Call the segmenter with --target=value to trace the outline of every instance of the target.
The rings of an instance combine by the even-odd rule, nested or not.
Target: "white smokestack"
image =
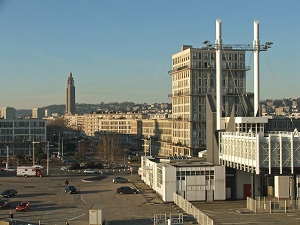
[[[258,116],[259,108],[260,93],[259,80],[259,55],[260,49],[259,30],[259,21],[255,20],[254,23],[254,39],[253,43],[254,55],[254,117],[260,116],[259,114]]]
[[[222,83],[222,48],[221,29],[221,21],[222,20],[218,19],[216,21],[216,116],[217,130],[220,130],[221,128],[222,105],[222,97],[221,93]]]

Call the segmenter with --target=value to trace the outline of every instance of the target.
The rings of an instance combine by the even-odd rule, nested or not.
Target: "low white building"
[[[164,202],[172,202],[174,192],[180,195],[189,201],[203,201],[226,200],[225,172],[225,166],[218,166],[207,162],[202,158],[189,158],[185,157],[161,158],[154,158],[151,156],[142,156],[142,161],[141,165],[142,171],[141,179],[155,191],[161,197]]]

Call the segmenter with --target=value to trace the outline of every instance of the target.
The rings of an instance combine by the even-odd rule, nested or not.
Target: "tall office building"
[[[214,97],[216,93],[216,56],[215,49],[207,47],[199,48],[194,48],[189,45],[183,45],[181,51],[172,56],[172,70],[168,72],[172,77],[172,100],[173,128],[172,139],[174,154],[179,155],[196,155],[199,150],[203,149],[206,145],[206,95],[211,93]],[[240,116],[244,115],[244,109],[241,103],[242,95],[246,93],[246,72],[249,68],[245,66],[245,51],[238,50],[227,49],[223,51],[222,60],[222,91],[223,101],[222,110],[224,116],[229,116],[233,109],[236,116]]]
[[[45,110],[41,108],[33,108],[32,111],[32,118],[39,119],[41,119],[45,117]]]
[[[68,78],[66,90],[66,115],[74,115],[75,113],[75,91],[74,80],[72,76],[72,75],[71,71],[70,74]]]
[[[16,117],[16,110],[14,108],[10,107],[2,107],[0,110],[0,118],[5,119],[15,119]]]

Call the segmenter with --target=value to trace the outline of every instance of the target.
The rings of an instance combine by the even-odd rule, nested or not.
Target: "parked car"
[[[26,211],[30,210],[30,203],[28,202],[21,202],[17,205],[16,210],[17,211]]]
[[[4,200],[0,200],[0,209],[3,209],[10,208],[11,204],[9,200],[7,199],[2,199]]]
[[[139,193],[139,190],[136,189],[128,186],[123,186],[118,188],[117,188],[116,192],[120,194],[135,194]]]
[[[9,167],[7,168],[8,169],[4,168],[4,171],[9,172],[16,172],[17,168],[16,170],[16,167]]]
[[[17,191],[14,189],[6,189],[8,190],[4,190],[0,195],[0,197],[2,197],[9,198],[14,196],[17,195]]]
[[[93,169],[85,169],[84,172],[86,174],[96,174],[96,171]]]
[[[65,192],[71,194],[76,194],[77,192],[75,187],[73,186],[66,186],[65,188]]]
[[[127,183],[132,182],[126,178],[122,177],[116,177],[114,178],[113,179],[113,183]]]
[[[68,166],[63,166],[62,165],[61,170],[69,170],[71,168]]]

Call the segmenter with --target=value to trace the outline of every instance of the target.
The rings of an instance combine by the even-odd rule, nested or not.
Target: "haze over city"
[[[261,99],[299,97],[298,86],[298,66],[300,48],[297,42],[300,36],[298,10],[300,5],[298,1],[232,1],[140,1],[136,0],[128,1],[117,0],[111,1],[80,1],[76,0],[50,1],[39,1],[1,0],[0,5],[0,63],[1,83],[0,106],[12,106],[17,109],[27,109],[55,104],[64,104],[67,78],[71,70],[75,81],[76,93],[76,103],[91,103],[133,101],[138,103],[171,102],[167,95],[171,93],[171,77],[168,73],[172,66],[171,61],[172,54],[178,52],[184,43],[196,47],[202,47],[205,40],[215,41],[215,22],[218,17],[222,20],[222,39],[224,44],[253,44],[253,20],[260,21],[260,37],[261,43],[269,41],[273,42],[272,48],[260,55]],[[248,91],[253,93],[253,56],[248,52],[246,61],[252,68],[248,73]]]

